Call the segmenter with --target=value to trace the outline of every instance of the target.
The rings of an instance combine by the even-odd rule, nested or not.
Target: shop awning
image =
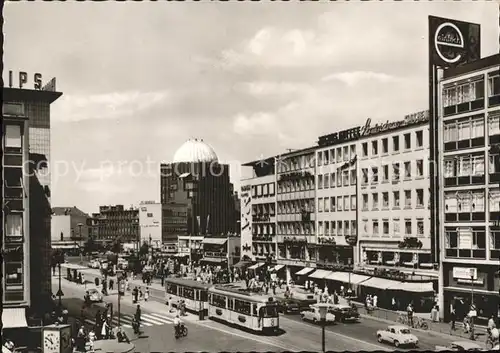
[[[225,258],[219,258],[210,257],[206,257],[201,259],[201,261],[205,262],[216,263],[221,263],[227,261]]]
[[[238,263],[233,266],[233,267],[240,268],[244,267],[250,264],[252,262],[246,261],[239,261]]]
[[[285,267],[284,265],[277,265],[270,271],[278,271]]]
[[[202,244],[206,244],[221,245],[225,244],[227,242],[227,238],[204,238],[202,242]]]
[[[314,268],[310,268],[306,267],[307,268],[304,268],[297,272],[296,275],[306,275],[315,270]]]
[[[308,276],[308,277],[318,279],[323,279],[334,272],[330,271],[324,270],[316,270],[316,271]]]
[[[263,266],[265,264],[263,263],[257,263],[249,267],[248,268],[248,269],[253,270],[254,270]]]
[[[67,244],[52,244],[51,247],[53,249],[77,249],[80,247],[76,244],[71,245]]]
[[[4,306],[2,314],[2,321],[3,329],[8,328],[19,328],[28,327],[25,312],[25,308],[5,308]]]
[[[398,286],[401,282],[394,280],[387,279],[383,278],[373,277],[361,283],[362,286],[381,289],[385,290],[389,288],[390,287]]]
[[[389,287],[386,289],[394,290],[398,290],[410,292],[421,293],[433,292],[434,291],[433,284],[432,282],[400,282],[394,286]]]
[[[356,285],[364,281],[369,280],[370,276],[363,275],[351,273],[350,277],[348,272],[333,272],[333,273],[329,275],[324,279],[339,281],[339,282],[355,284]]]

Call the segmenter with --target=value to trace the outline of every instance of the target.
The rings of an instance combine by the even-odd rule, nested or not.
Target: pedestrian
[[[142,288],[140,288],[139,291],[139,300],[140,302],[143,298],[143,295]]]
[[[137,285],[133,290],[132,296],[133,304],[136,304],[138,300],[138,290]]]
[[[109,281],[109,289],[112,290],[113,290],[114,284],[114,280],[111,278]]]
[[[378,303],[378,299],[377,295],[374,295],[373,298],[373,307],[376,308]]]
[[[78,282],[77,283],[83,284],[82,279],[82,274],[80,271],[78,274]]]
[[[81,279],[81,284],[85,286],[86,288],[86,284],[85,275],[83,274],[81,274],[80,281]]]
[[[108,334],[109,331],[108,326],[109,328],[107,320],[104,320],[102,324],[101,333],[101,337],[104,339],[109,339]]]
[[[412,303],[409,303],[407,307],[407,314],[408,322],[409,326],[413,328],[413,308]]]
[[[394,297],[392,297],[391,302],[391,306],[393,311],[397,311],[396,300]]]
[[[149,297],[149,288],[146,288],[144,296],[144,301],[147,302]]]
[[[90,348],[90,352],[94,352],[94,342],[96,339],[96,335],[93,329],[91,329],[88,335],[89,344]]]

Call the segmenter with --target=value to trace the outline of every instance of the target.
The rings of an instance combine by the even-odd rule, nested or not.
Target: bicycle
[[[413,317],[413,325],[410,325],[410,321],[409,320],[408,315],[402,314],[400,314],[397,321],[402,324],[405,325],[413,327],[411,328],[419,329],[428,330],[429,326],[427,322],[423,319],[418,317]]]
[[[494,342],[491,335],[492,334],[488,334],[488,336],[486,340],[486,349],[488,350],[492,350],[494,346]]]

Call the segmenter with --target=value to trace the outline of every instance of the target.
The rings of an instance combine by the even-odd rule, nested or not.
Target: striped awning
[[[306,267],[302,269],[295,274],[297,275],[306,275],[310,273],[316,269],[313,268]]]

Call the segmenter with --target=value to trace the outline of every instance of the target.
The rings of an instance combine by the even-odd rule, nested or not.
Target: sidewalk
[[[456,322],[456,330],[452,331],[450,323],[438,322],[434,322],[430,320],[430,314],[420,313],[415,313],[414,315],[426,320],[429,326],[429,330],[415,329],[424,332],[429,332],[458,337],[468,340],[470,339],[470,334],[464,333],[462,322]],[[363,304],[358,302],[354,302],[356,305],[361,316],[390,323],[398,323],[398,318],[401,314],[406,315],[406,312],[400,311],[395,311],[379,308],[376,309],[371,312],[367,312]],[[487,335],[486,331],[486,327],[475,325],[475,335],[477,343],[485,343]]]
[[[126,353],[130,352],[135,349],[135,345],[132,343],[119,342],[116,340],[98,340],[94,342],[94,350],[96,351],[107,352],[122,353]]]

